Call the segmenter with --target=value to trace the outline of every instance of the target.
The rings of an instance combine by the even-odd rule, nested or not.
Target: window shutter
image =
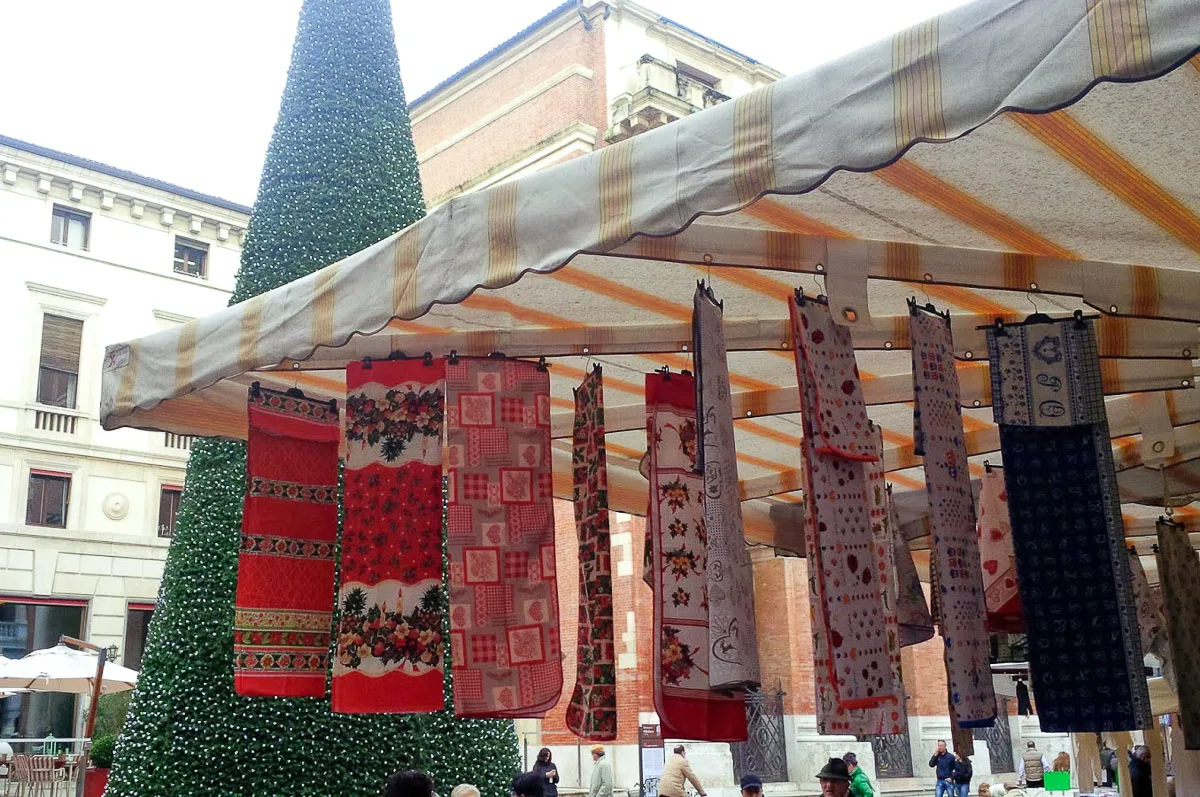
[[[40,365],[46,367],[77,374],[79,369],[82,329],[83,321],[46,314],[43,319]]]

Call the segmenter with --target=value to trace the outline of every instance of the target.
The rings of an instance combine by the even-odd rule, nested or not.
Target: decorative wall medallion
[[[129,499],[123,494],[118,492],[114,492],[106,495],[102,502],[102,509],[107,518],[114,520],[121,520],[125,518],[129,510]]]

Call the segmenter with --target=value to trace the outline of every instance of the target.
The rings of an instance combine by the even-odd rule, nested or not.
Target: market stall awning
[[[829,294],[831,306],[854,331],[871,416],[884,427],[889,477],[898,490],[924,487],[912,445],[906,297],[953,312],[969,444],[976,465],[999,454],[980,324],[1032,314],[1096,313],[1109,411],[1125,501],[1145,503],[1163,492],[1163,466],[1168,490],[1186,499],[1200,488],[1200,402],[1194,391],[1200,310],[1200,62],[1200,0],[980,0],[829,64],[537,174],[448,201],[419,223],[311,276],[181,327],[107,349],[101,415],[106,429],[128,426],[199,435],[246,436],[246,389],[254,381],[334,398],[343,395],[343,368],[350,360],[401,353],[545,355],[552,358],[556,430],[565,436],[572,389],[591,360],[605,364],[613,506],[624,511],[644,512],[642,373],[660,366],[688,368],[692,293],[697,279],[709,279],[725,304],[737,422],[737,444],[749,540],[790,550],[799,548],[799,419],[785,304],[795,288]],[[569,469],[561,468],[555,490],[570,496]]]

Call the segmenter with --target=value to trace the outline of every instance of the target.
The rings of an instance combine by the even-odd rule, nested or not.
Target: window
[[[157,532],[159,538],[171,538],[174,534],[178,510],[182,493],[182,487],[165,485],[161,488],[160,499],[159,516]]]
[[[29,492],[27,502],[26,524],[30,525],[65,528],[69,501],[70,475],[33,471],[29,477]]]
[[[82,601],[54,600],[39,601],[6,598],[0,605],[0,656],[17,659],[35,650],[53,647],[61,635],[82,637],[86,604]],[[0,738],[24,737],[41,738],[51,735],[60,738],[73,737],[76,701],[75,695],[44,692],[33,692],[0,699]]]
[[[176,236],[174,260],[174,272],[198,278],[207,278],[206,268],[208,249],[207,244]]]
[[[55,205],[53,209],[52,220],[52,243],[75,249],[86,250],[88,245],[90,222],[90,214],[74,210],[63,206]]]
[[[46,405],[75,409],[83,323],[79,320],[46,314],[43,318],[42,335],[38,383],[37,402]]]
[[[129,604],[126,618],[124,649],[121,662],[124,666],[137,670],[141,670],[141,663],[146,644],[149,624],[153,613],[153,606],[146,604]]]

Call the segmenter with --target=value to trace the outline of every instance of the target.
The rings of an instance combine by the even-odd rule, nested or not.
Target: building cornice
[[[206,206],[220,208],[237,216],[248,217],[252,209],[248,206],[154,178],[149,177],[103,163],[9,137],[0,134],[0,146],[107,176],[199,203]]]
[[[478,191],[505,181],[516,174],[521,173],[542,161],[553,158],[555,163],[571,152],[587,153],[594,150],[600,132],[594,126],[581,122],[574,122],[476,177],[447,191],[429,203],[431,209],[457,196]]]
[[[91,304],[100,307],[106,304],[107,299],[73,291],[66,289],[42,284],[30,281],[24,283],[29,291],[58,298]]]
[[[689,28],[671,19],[656,13],[650,9],[628,0],[615,0],[612,4],[614,15],[626,14],[639,19],[646,24],[647,28],[664,35],[678,42],[686,44],[700,52],[716,58],[730,67],[752,74],[760,75],[769,82],[774,82],[785,77],[783,73]]]
[[[151,314],[158,320],[174,324],[183,324],[195,320],[195,318],[163,310],[155,309]]]
[[[241,238],[249,222],[249,214],[205,202],[193,197],[139,184],[131,180],[10,146],[0,136],[0,187],[19,190],[18,181],[29,179],[38,193],[48,196],[57,186],[71,203],[81,203],[86,195],[103,211],[113,212],[118,205],[123,206],[132,218],[141,219],[148,211],[164,219],[178,217],[186,221],[193,235],[205,231],[218,241],[228,241],[231,235]]]

